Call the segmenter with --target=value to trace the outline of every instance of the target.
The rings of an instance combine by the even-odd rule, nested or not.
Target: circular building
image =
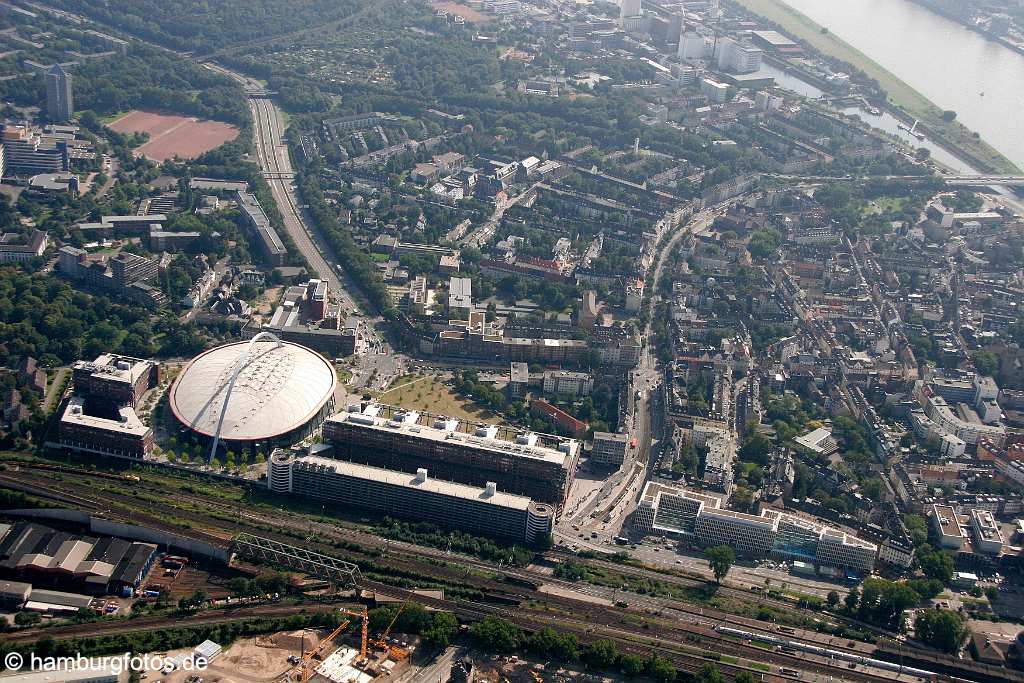
[[[332,364],[322,356],[297,344],[281,341],[269,333],[261,333],[251,340],[224,345],[205,352],[194,358],[178,377],[170,391],[169,403],[176,419],[195,436],[205,440],[218,439],[229,450],[269,450],[272,446],[295,443],[312,433],[333,410],[337,378]]]

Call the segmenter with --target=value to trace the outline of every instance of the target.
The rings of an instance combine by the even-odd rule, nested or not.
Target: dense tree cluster
[[[393,622],[392,632],[413,635],[421,635],[427,642],[436,647],[447,647],[458,632],[459,624],[455,616],[448,612],[429,612],[419,603],[405,603],[401,606],[380,607],[369,611],[368,616],[370,633],[382,634]]]
[[[391,308],[391,301],[386,287],[380,277],[370,256],[355,243],[349,230],[341,224],[335,212],[325,199],[315,173],[304,173],[299,177],[297,184],[300,195],[308,207],[309,214],[332,248],[346,272],[359,286],[362,292],[377,309],[384,311]]]
[[[494,49],[486,44],[473,42],[470,31],[448,32],[445,40],[438,40],[434,37],[422,36],[405,36],[397,40],[389,39],[389,48],[385,55],[385,61],[391,69],[399,89],[413,93],[422,99],[442,98],[461,93],[478,91],[500,79],[500,70]]]
[[[915,621],[915,632],[917,639],[926,644],[951,654],[955,654],[966,636],[965,619],[961,614],[950,610],[936,609],[920,611]]]
[[[381,523],[375,526],[375,533],[386,538],[435,548],[446,549],[474,556],[486,560],[496,562],[500,561],[517,566],[524,566],[530,562],[535,554],[533,550],[519,546],[509,547],[487,538],[475,536],[458,530],[449,530],[427,522],[409,522],[386,517]]]
[[[131,355],[150,355],[154,350],[151,345],[154,334],[149,312],[144,308],[117,303],[103,296],[93,296],[73,290],[66,282],[53,277],[30,276],[12,267],[0,268],[0,357],[33,356],[45,366],[56,366],[84,358],[91,358],[104,351],[121,352]]]
[[[87,61],[75,69],[73,84],[76,109],[94,112],[102,116],[139,108],[167,110],[204,118],[216,119],[242,126],[249,124],[249,110],[239,86],[226,78],[191,62],[140,43],[134,43],[130,54],[113,58]],[[0,82],[0,94],[7,100],[23,106],[38,106],[45,101],[45,84],[41,74]]]
[[[178,50],[208,52],[231,45],[246,43],[259,38],[319,25],[349,15],[359,4],[353,0],[225,0],[211,3],[200,0],[181,0],[171,3],[154,0],[57,0],[54,4],[67,10],[95,18],[102,24],[117,27],[126,32]]]
[[[636,655],[619,653],[615,642],[608,640],[597,640],[587,646],[580,645],[575,635],[556,631],[547,627],[528,635],[515,625],[494,616],[488,616],[470,627],[470,635],[474,646],[483,651],[494,653],[508,653],[525,650],[543,659],[554,659],[571,662],[581,659],[596,669],[608,670],[616,667],[627,677],[646,675],[661,683],[671,683],[677,679],[678,672],[671,662],[655,653],[644,659]],[[699,679],[708,683],[722,679],[719,671],[718,678],[711,677]]]
[[[846,604],[849,611],[862,621],[891,631],[902,631],[904,627],[903,618],[904,611],[918,604],[922,597],[907,583],[894,582],[879,578],[872,577],[865,580],[860,588],[852,590],[847,597]]]

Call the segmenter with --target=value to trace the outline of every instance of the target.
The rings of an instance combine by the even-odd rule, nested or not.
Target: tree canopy
[[[915,621],[915,631],[917,639],[926,644],[951,654],[955,654],[966,636],[965,618],[958,613],[950,610],[936,609],[920,611]]]
[[[730,546],[717,546],[707,549],[705,552],[709,562],[709,567],[712,569],[716,582],[720,583],[723,578],[727,575],[732,566],[735,561],[735,552]]]

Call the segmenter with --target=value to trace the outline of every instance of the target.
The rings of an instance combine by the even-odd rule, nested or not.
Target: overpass
[[[983,185],[994,185],[1024,187],[1024,176],[1004,175],[947,175],[942,177],[948,185],[976,186]]]
[[[1018,175],[951,174],[937,176],[950,186],[1003,186],[1024,187],[1024,176]],[[837,176],[766,173],[765,176],[786,180],[809,182],[851,181],[866,179],[879,179],[889,181],[921,181],[930,179],[934,176],[924,175],[882,175],[860,176]]]

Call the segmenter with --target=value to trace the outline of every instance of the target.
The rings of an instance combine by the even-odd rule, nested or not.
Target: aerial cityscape
[[[0,683],[621,683],[627,679],[657,683],[1024,683],[1024,3],[1008,0],[0,0]]]

